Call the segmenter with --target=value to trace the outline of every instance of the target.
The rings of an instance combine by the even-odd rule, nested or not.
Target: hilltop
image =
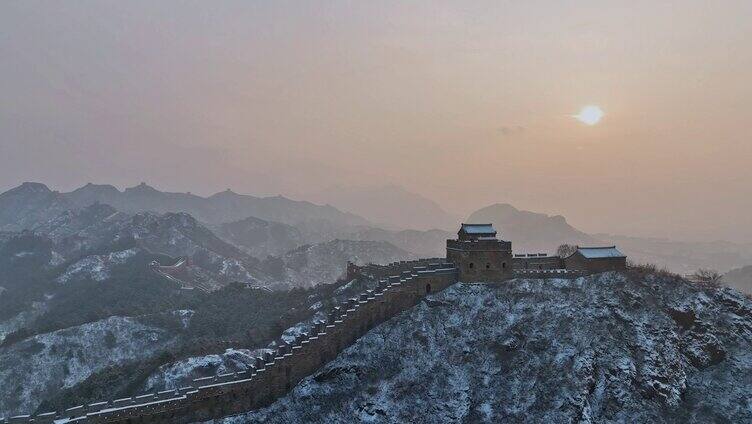
[[[537,280],[519,279],[496,285],[455,285],[374,329],[272,406],[243,416],[223,419],[224,424],[309,422],[320,423],[374,422],[378,423],[421,422],[745,422],[752,420],[745,399],[752,397],[752,389],[747,382],[752,378],[752,302],[733,290],[702,287],[668,275],[642,275],[632,272],[625,274],[609,273],[571,280]]]

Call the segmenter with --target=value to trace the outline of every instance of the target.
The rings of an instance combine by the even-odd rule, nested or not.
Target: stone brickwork
[[[597,273],[618,270],[623,270],[627,268],[626,257],[591,258],[585,258],[578,254],[574,254],[564,259],[566,269],[577,270],[588,273]]]
[[[405,271],[411,271],[417,267],[427,267],[432,264],[440,264],[446,261],[445,258],[426,258],[423,259],[400,261],[393,262],[385,265],[375,264],[368,264],[360,266],[348,261],[346,280],[349,281],[359,276],[364,276],[373,279],[379,279],[388,277],[394,275],[400,275]]]
[[[513,266],[513,260],[511,242],[494,239],[484,240],[447,240],[447,261],[454,263],[458,268],[461,281],[466,282],[500,282],[514,277]]]
[[[515,271],[522,270],[547,270],[564,269],[565,267],[563,259],[558,256],[554,256],[543,253],[539,253],[535,254],[514,254],[513,267]]]
[[[544,253],[526,254],[512,254],[512,242],[497,238],[497,233],[492,224],[463,224],[458,232],[457,240],[446,240],[447,261],[455,264],[458,270],[460,281],[468,283],[500,283],[513,278],[572,278],[592,273],[626,269],[626,257],[617,250],[615,246],[582,248],[578,246],[576,252],[568,257],[550,256]]]
[[[376,325],[413,306],[429,293],[442,290],[459,281],[457,270],[452,263],[438,262],[418,262],[426,264],[406,269],[408,263],[398,263],[392,267],[377,268],[385,272],[391,268],[393,276],[379,279],[375,289],[366,291],[329,311],[327,322],[318,322],[291,344],[282,343],[273,354],[266,354],[248,371],[195,379],[190,386],[128,398],[105,401],[73,407],[62,411],[0,419],[1,423],[48,423],[72,421],[86,423],[187,423],[207,420],[240,413],[266,406],[289,391],[302,379],[312,374]]]

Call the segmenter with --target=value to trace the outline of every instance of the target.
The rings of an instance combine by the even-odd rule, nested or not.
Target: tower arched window
[[[474,266],[474,263],[470,262],[468,266],[471,270]]]
[[[506,269],[506,262],[502,262],[502,269]]]

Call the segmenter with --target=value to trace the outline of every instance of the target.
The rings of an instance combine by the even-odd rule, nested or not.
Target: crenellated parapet
[[[532,278],[536,279],[547,278],[559,278],[572,279],[581,277],[588,274],[584,271],[579,270],[557,269],[515,269],[514,274],[515,278]]]
[[[447,250],[468,251],[475,251],[479,252],[484,251],[503,251],[511,253],[512,249],[512,245],[510,241],[494,239],[492,240],[446,240]]]
[[[428,294],[442,290],[458,282],[458,273],[453,264],[438,260],[410,261],[419,264],[406,269],[406,263],[398,263],[391,267],[391,274],[378,279],[373,289],[366,290],[329,310],[324,321],[315,322],[303,333],[290,342],[278,341],[275,349],[260,356],[248,370],[194,379],[189,386],[130,397],[76,406],[65,410],[35,415],[17,416],[0,421],[4,423],[42,423],[65,422],[106,423],[181,423],[203,421],[244,412],[266,406],[289,391],[300,381],[315,372],[375,326],[413,306]]]
[[[424,259],[398,261],[383,265],[377,264],[368,264],[360,266],[348,261],[347,272],[347,276],[349,280],[358,276],[364,276],[373,279],[381,279],[393,275],[400,274],[405,271],[411,271],[416,267],[425,267],[433,263],[441,263],[446,261],[445,258],[428,258]]]

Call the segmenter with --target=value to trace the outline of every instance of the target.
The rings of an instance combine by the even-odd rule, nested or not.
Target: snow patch
[[[51,257],[49,261],[49,265],[52,266],[57,266],[62,264],[65,262],[65,258],[59,253],[58,252],[53,250],[51,253]]]
[[[155,390],[171,390],[191,384],[192,379],[211,376],[218,374],[244,371],[249,369],[255,362],[255,358],[271,350],[265,349],[250,350],[229,348],[223,354],[213,354],[189,358],[173,363],[161,366],[157,371],[148,378],[142,389],[143,392],[151,392]]]
[[[659,421],[726,422],[752,422],[752,411],[744,400],[752,397],[752,305],[752,301],[731,293],[702,288],[670,277],[630,279],[614,272],[571,280],[518,279],[499,285],[458,284],[430,297],[446,306],[432,309],[423,302],[371,330],[315,374],[304,379],[294,390],[267,408],[220,421],[224,423],[355,422],[652,422]],[[697,317],[688,325],[679,325],[670,314],[671,305],[686,305]],[[297,326],[285,332],[291,335],[300,332]]]
[[[139,249],[132,248],[122,251],[114,252],[104,255],[94,255],[88,256],[76,262],[68,267],[64,273],[57,277],[55,281],[59,283],[66,283],[74,279],[82,279],[86,278],[100,282],[110,278],[111,266],[123,264],[138,253]]]
[[[151,327],[140,323],[135,319],[124,317],[111,317],[103,320],[36,336],[0,349],[0,388],[0,415],[8,416],[35,410],[46,394],[62,388],[70,388],[106,367],[120,364],[125,362],[149,358],[174,343],[173,335],[162,329]],[[116,341],[114,345],[105,341],[113,336]]]

